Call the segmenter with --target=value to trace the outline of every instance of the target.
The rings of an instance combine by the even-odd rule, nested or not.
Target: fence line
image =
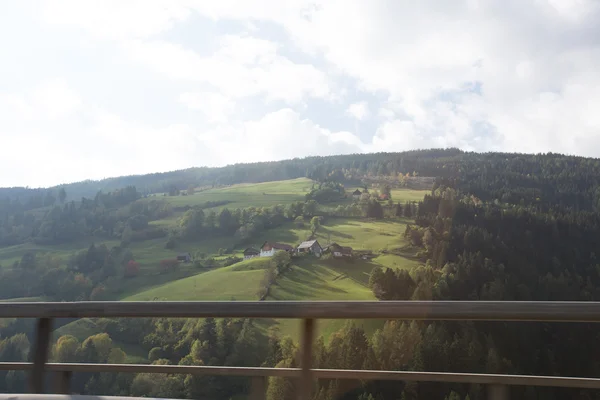
[[[143,302],[115,302],[44,302],[0,303],[0,318],[45,318],[128,317],[132,318],[145,317],[197,318],[214,317],[317,319],[379,319],[513,321],[576,322],[600,322],[600,302],[532,302],[474,301],[267,301],[263,302],[253,301],[167,302],[163,301]]]
[[[30,370],[31,392],[40,394],[44,392],[45,371],[58,373],[59,379],[54,380],[58,393],[68,393],[72,372],[105,372],[189,374],[232,376],[244,376],[252,378],[250,400],[264,399],[266,392],[266,377],[272,376],[297,379],[299,400],[310,400],[313,379],[393,380],[439,382],[472,383],[487,385],[490,400],[508,400],[510,385],[522,385],[600,389],[600,378],[434,372],[312,369],[312,349],[316,319],[376,319],[507,321],[560,322],[600,322],[600,302],[512,302],[482,301],[401,301],[380,302],[372,301],[312,301],[306,302],[235,301],[231,302],[144,302],[0,303],[0,318],[38,318],[33,354],[34,363],[20,363],[0,362],[0,370]],[[226,317],[255,318],[294,318],[303,320],[300,344],[300,368],[279,368],[121,364],[47,363],[50,344],[52,318],[80,318],[84,317],[160,317],[183,318]]]

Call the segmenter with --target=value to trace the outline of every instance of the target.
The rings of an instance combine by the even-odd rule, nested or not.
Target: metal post
[[[68,370],[67,370],[57,372],[56,387],[56,394],[70,394],[70,380],[71,382],[72,371]]]
[[[251,384],[251,388],[250,393],[249,400],[262,400],[266,399],[266,381],[267,377],[260,376],[252,377]]]
[[[31,374],[30,383],[32,393],[41,394],[43,393],[44,381],[44,375],[45,365],[47,361],[51,330],[52,321],[51,318],[39,318],[37,324],[35,344],[32,350],[33,352],[33,369]]]
[[[497,384],[493,385],[489,385],[488,390],[488,394],[489,400],[508,400],[509,398],[509,387],[506,385],[502,385]]]
[[[299,400],[310,400],[312,393],[312,386],[313,386],[311,369],[312,365],[312,349],[314,330],[314,319],[309,319],[303,320],[303,327],[301,339],[301,372],[300,387],[298,391],[299,396]]]

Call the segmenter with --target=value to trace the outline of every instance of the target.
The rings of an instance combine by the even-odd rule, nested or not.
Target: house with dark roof
[[[296,252],[300,254],[305,254],[310,253],[320,257],[323,251],[323,249],[320,245],[317,240],[310,240],[312,241],[307,241],[303,242],[296,248]]]
[[[192,258],[190,253],[188,252],[184,252],[186,253],[179,253],[177,256],[177,261],[185,263],[191,262],[191,260]]]
[[[248,247],[250,248],[246,248],[243,252],[243,257],[245,260],[257,257],[260,255],[260,251],[252,247]]]
[[[358,189],[357,189],[352,193],[353,199],[358,200],[360,200],[360,198],[362,194],[362,192]]]
[[[331,253],[334,257],[352,257],[352,248],[348,246],[340,246],[340,245],[336,243],[332,243],[327,248]]]
[[[263,243],[260,249],[260,257],[269,257],[273,256],[276,252],[281,251],[293,252],[293,247],[289,245],[281,243],[273,242],[269,242],[267,241]]]

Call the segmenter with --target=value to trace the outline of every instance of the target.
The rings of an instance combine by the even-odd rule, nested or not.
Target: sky
[[[600,157],[600,1],[596,0],[200,0],[68,0],[38,1],[0,1],[0,186],[42,187],[89,179],[166,171],[198,166],[220,166],[233,163],[276,160],[307,156],[449,147],[470,151],[553,152]]]

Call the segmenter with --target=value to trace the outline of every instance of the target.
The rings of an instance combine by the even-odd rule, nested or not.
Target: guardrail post
[[[33,349],[33,369],[31,373],[30,381],[31,393],[43,394],[45,365],[48,358],[48,354],[52,322],[51,318],[39,318],[37,323],[35,343]]]
[[[310,400],[311,398],[313,382],[312,381],[312,373],[311,369],[312,365],[312,349],[314,330],[314,319],[307,318],[303,322],[303,327],[301,339],[301,372],[300,387],[298,392],[299,396],[299,400]]]
[[[71,381],[72,371],[69,370],[57,371],[56,388],[56,394],[70,394],[70,385]]]
[[[251,381],[251,388],[250,393],[249,400],[264,400],[266,397],[266,381],[267,377],[261,376],[254,376]]]
[[[509,398],[509,387],[506,385],[493,384],[495,385],[489,385],[488,390],[488,396],[489,400],[508,400]]]

